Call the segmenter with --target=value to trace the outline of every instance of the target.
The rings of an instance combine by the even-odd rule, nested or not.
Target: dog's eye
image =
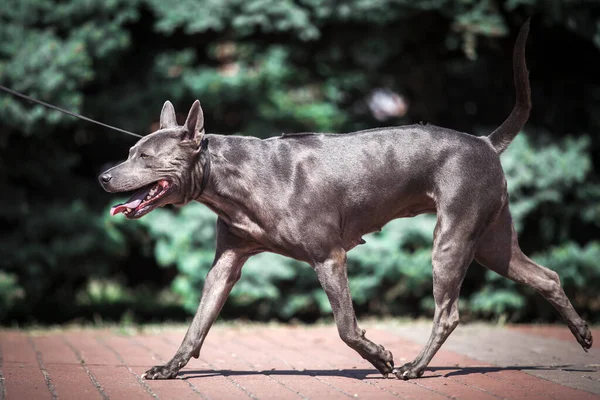
[[[150,156],[149,155],[145,153],[141,153],[140,156],[140,158],[145,159],[146,159]]]

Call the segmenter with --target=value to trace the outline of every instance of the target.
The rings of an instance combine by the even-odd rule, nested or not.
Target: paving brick
[[[420,385],[415,381],[406,382],[395,378],[385,379],[374,367],[341,341],[334,329],[333,334],[326,329],[308,329],[304,332],[291,332],[292,337],[296,333],[301,336],[302,340],[306,343],[305,348],[301,347],[297,349],[308,355],[318,354],[325,358],[335,367],[343,365],[344,358],[350,362],[351,368],[357,368],[364,382],[380,389],[385,393],[398,397],[413,399],[441,399],[446,397],[429,388]],[[378,331],[367,332],[367,338],[379,344],[383,344],[388,350],[403,349],[405,356],[398,365],[413,359],[420,350],[420,346]]]
[[[385,389],[377,386],[370,382],[362,381],[366,374],[373,372],[376,377],[384,379],[375,369],[358,369],[366,367],[372,367],[369,363],[363,360],[351,353],[339,354],[338,349],[344,349],[345,344],[338,339],[342,344],[336,344],[337,348],[325,348],[321,344],[326,342],[326,338],[321,340],[303,336],[299,338],[292,334],[278,335],[276,331],[269,333],[262,331],[258,337],[264,343],[252,343],[257,347],[265,348],[265,342],[270,343],[279,354],[281,347],[285,347],[289,350],[296,352],[290,355],[296,362],[301,361],[309,366],[308,371],[314,371],[320,380],[353,396],[358,397],[396,398],[397,396]],[[324,368],[318,372],[314,369],[319,367]],[[317,360],[319,361],[314,365],[308,365]]]
[[[162,380],[146,381],[147,384],[158,397],[160,400],[171,399],[183,400],[190,399],[201,399],[204,397],[198,392],[194,392],[186,382],[180,379],[174,379],[172,380]]]
[[[471,386],[466,385],[451,379],[445,377],[436,372],[426,371],[422,378],[414,381],[421,386],[425,387],[449,397],[470,400],[492,400],[497,398],[488,392],[479,389]]]
[[[600,396],[566,386],[562,381],[555,383],[525,373],[510,367],[499,367],[444,348],[436,354],[423,378],[409,381],[385,379],[365,360],[341,341],[334,325],[309,327],[223,326],[216,325],[206,340],[200,359],[192,359],[179,375],[184,379],[153,381],[142,381],[140,377],[150,366],[162,364],[173,356],[186,331],[167,331],[158,335],[150,334],[127,336],[106,330],[69,331],[59,334],[26,335],[17,331],[0,331],[0,349],[2,356],[2,367],[8,399],[43,399],[52,397],[40,368],[34,347],[39,351],[42,364],[49,375],[55,391],[60,399],[100,399],[105,398],[130,400],[156,397],[162,399],[233,399],[246,398],[269,399],[324,398],[444,399],[449,398],[472,399],[566,399],[599,400]],[[421,349],[422,345],[386,330],[368,328],[367,337],[394,353],[397,366],[413,359]],[[575,373],[549,367],[545,370],[556,374]],[[591,353],[589,368],[593,368],[595,355]],[[489,335],[479,339],[489,343]],[[102,385],[101,392],[94,384]],[[535,364],[546,368],[543,362]],[[87,367],[93,379],[86,373]],[[80,363],[79,356],[86,362]]]
[[[294,364],[285,356],[290,348],[282,349],[279,343],[273,341],[271,337],[266,337],[268,330],[262,330],[258,332],[239,334],[231,337],[220,335],[219,340],[219,347],[230,349],[236,349],[235,357],[241,359],[247,365],[255,369],[264,368],[270,377],[289,389],[291,393],[299,393],[304,396],[310,397],[317,396],[328,396],[336,398],[343,398],[348,397],[328,381],[323,370],[308,370],[304,367],[309,365],[314,358],[305,358],[301,353],[291,352]],[[319,364],[312,363],[312,367],[316,368],[320,367],[329,368],[329,365],[321,360]],[[217,362],[224,361],[222,356]],[[257,348],[261,350],[253,350]],[[317,373],[317,377],[313,376]]]
[[[373,384],[401,398],[419,400],[423,399],[434,400],[438,400],[447,399],[448,397],[439,393],[432,389],[419,384],[419,381],[414,380],[410,381],[404,381],[396,378],[382,379],[377,378],[376,380],[373,380]]]
[[[600,399],[600,396],[584,391],[571,388],[538,378],[519,371],[503,369],[486,373],[485,374],[501,380],[536,392],[548,398],[561,399],[594,400]]]
[[[527,373],[539,378],[542,383],[548,381],[561,385],[593,393],[600,396],[600,371],[597,367],[600,363],[600,350],[594,347],[587,353],[583,352],[577,343],[572,340],[565,341],[521,332],[501,327],[482,324],[466,324],[459,327],[444,344],[442,351],[452,351],[480,361],[510,369],[520,368],[520,372]],[[431,324],[415,323],[413,324],[402,324],[387,328],[396,335],[418,343],[425,343]],[[431,365],[437,367],[452,364],[438,364],[435,358]]]
[[[325,328],[313,329],[308,329],[306,333],[302,332],[298,332],[306,342],[309,342],[311,347],[327,353],[345,357],[354,360],[356,364],[361,366],[361,368],[373,368],[369,362],[361,358],[355,351],[350,348],[341,340],[337,334],[337,330],[333,326],[333,330]],[[367,338],[377,344],[383,345],[388,350],[392,352],[394,356],[394,362],[396,366],[412,361],[421,350],[421,346],[385,332],[374,329],[369,329],[366,334]]]
[[[58,364],[46,363],[45,366],[50,375],[58,397],[62,400],[79,400],[83,399],[87,400],[102,399],[102,396],[93,384],[85,371],[80,364]]]
[[[366,361],[352,355],[340,355],[335,351],[334,345],[326,349],[322,347],[317,348],[312,340],[307,337],[298,338],[294,336],[293,332],[289,333],[281,330],[266,330],[256,337],[263,341],[263,348],[267,349],[271,347],[276,351],[279,357],[285,359],[287,363],[293,366],[297,369],[306,369],[310,370],[321,369],[330,369],[337,370],[343,367],[352,368],[367,367],[371,366]],[[326,336],[322,339],[326,340]]]
[[[65,343],[61,334],[51,334],[49,335],[32,337],[31,339],[35,344],[37,348],[43,355],[43,360],[45,365],[54,364],[72,364],[79,365],[80,363],[76,356],[67,344]]]
[[[181,374],[184,378],[186,383],[193,385],[193,388],[198,391],[201,397],[207,399],[233,399],[250,398],[246,393],[223,375],[215,371],[201,359],[192,359],[188,365],[183,369]],[[157,356],[153,357],[154,365],[162,365],[173,356],[177,348],[177,346],[164,340],[163,335],[158,336],[142,335],[135,338],[138,348],[142,351],[149,349]],[[148,381],[148,384],[154,389],[163,384],[161,381]],[[173,381],[162,381],[169,383]]]
[[[571,396],[580,396],[598,399],[599,397],[583,391],[571,389],[539,378],[533,377],[523,372],[514,371],[513,378],[525,380],[531,385],[531,389],[525,389],[515,385],[508,381],[504,381],[497,384],[497,380],[485,379],[485,376],[473,376],[471,371],[478,368],[495,370],[492,365],[441,348],[431,362],[428,369],[443,374],[449,374],[448,378],[487,392],[491,394],[509,398],[546,398],[550,395],[559,393],[564,394],[571,390]],[[375,329],[367,331],[367,336],[394,352],[397,366],[402,364],[398,359],[396,347],[399,343],[392,343],[387,332]],[[550,390],[544,387],[543,394],[533,389],[550,383],[558,387]],[[408,350],[411,354],[415,350],[415,343],[400,347]],[[455,373],[462,375],[450,374],[452,366],[463,368]],[[408,360],[412,359],[415,355],[409,354]],[[556,326],[555,330],[560,330],[560,326]],[[525,326],[524,331],[531,329]],[[419,350],[422,345],[416,345]],[[419,379],[412,382],[421,382]],[[571,335],[567,328],[567,334]]]
[[[318,377],[322,380],[334,386],[355,397],[360,398],[394,399],[398,399],[399,395],[378,385],[366,382],[357,377],[345,376],[337,376],[334,375],[330,376]],[[382,376],[380,380],[386,380]]]
[[[118,366],[121,364],[117,357],[98,342],[96,336],[104,334],[103,332],[85,331],[80,332],[69,332],[64,334],[63,336],[67,342],[79,352],[79,354],[86,365],[109,365]]]
[[[5,383],[7,398],[9,400],[40,399],[52,399],[51,394],[47,386],[43,375],[37,363],[4,362],[3,367],[3,373],[5,377]]]
[[[545,395],[528,390],[520,386],[515,385],[510,382],[496,379],[484,373],[488,368],[482,368],[482,373],[477,373],[473,371],[466,373],[460,370],[452,372],[449,372],[445,375],[451,379],[462,383],[485,391],[499,397],[510,399],[520,399],[543,400],[547,398]]]
[[[441,399],[452,395],[448,393],[448,385],[455,389],[460,389],[461,396],[479,394],[481,398],[485,398],[485,393],[473,388],[464,387],[454,382],[442,382],[442,388],[447,391],[439,390],[438,385],[428,385],[422,384],[422,380],[415,380],[407,382],[396,379],[385,379],[365,360],[357,360],[357,353],[347,347],[338,337],[323,329],[310,329],[300,334],[309,347],[297,349],[307,355],[312,356],[316,353],[326,357],[335,366],[345,358],[365,367],[370,368],[373,372],[367,375],[363,371],[363,380],[367,381],[388,393],[398,397],[420,399],[424,398]],[[372,330],[367,333],[367,337],[376,343],[383,344],[387,349],[394,350],[398,348],[403,349],[405,357],[398,365],[413,359],[420,350],[420,346],[401,339],[394,338],[382,331]],[[456,363],[457,359],[452,361]],[[438,379],[445,379],[440,377]]]
[[[265,385],[271,393],[281,395],[282,398],[293,399],[299,398],[298,389],[287,385],[288,379],[286,375],[290,375],[294,373],[292,369],[282,359],[277,356],[275,352],[255,350],[255,343],[251,342],[255,335],[239,335],[235,340],[228,340],[224,346],[233,354],[254,372],[259,373],[266,378]],[[296,383],[302,382],[299,386],[313,384],[314,378],[307,375],[299,375],[300,379],[296,379]]]
[[[288,370],[280,374],[275,374],[276,371],[271,371],[271,375],[275,375],[274,379],[253,369],[251,365],[252,361],[246,361],[242,356],[251,360],[249,349],[238,347],[238,352],[232,352],[229,341],[224,343],[220,340],[218,343],[212,342],[205,343],[203,350],[203,358],[207,360],[219,370],[224,370],[225,374],[229,373],[231,378],[258,398],[272,398],[277,395],[283,395],[287,398],[298,398],[297,391],[307,397],[346,398],[343,394],[318,379],[307,374],[300,375],[296,372]]]
[[[550,338],[567,341],[577,343],[569,328],[565,325],[545,325],[541,324],[539,325],[510,325],[508,328],[515,331],[547,338]],[[600,329],[596,329],[592,328],[591,330],[593,338],[600,341]]]
[[[365,372],[356,370],[356,363],[352,359],[334,354],[324,355],[306,351],[305,347],[299,346],[297,350],[311,361],[317,356],[327,361],[329,368],[315,373],[319,380],[355,397],[382,398],[396,398],[396,396],[376,386],[361,380]],[[255,334],[240,336],[237,341],[229,346],[234,349],[238,346],[244,346],[248,349],[246,353],[250,356],[256,368],[272,368],[271,376],[278,380],[282,380],[282,375],[294,373],[289,362],[279,356],[279,344],[263,330]],[[311,373],[312,369],[306,371],[298,371],[299,376],[304,376],[308,379],[307,373]],[[290,344],[289,335],[285,335],[285,344]],[[274,351],[268,351],[266,344],[270,344]],[[310,342],[305,345],[310,349]]]
[[[461,398],[481,398],[488,395],[514,399],[524,398],[541,399],[545,397],[506,382],[502,382],[474,371],[478,369],[485,370],[494,366],[482,362],[478,360],[474,360],[454,352],[445,350],[441,348],[432,360],[424,376],[429,376],[428,381],[420,380],[412,381],[428,388],[450,396],[457,390]],[[374,338],[382,338],[385,342],[385,332],[373,329],[372,333]],[[472,388],[468,389],[449,382],[445,378]],[[408,344],[409,348],[414,351],[416,346]],[[430,384],[434,379],[438,381],[435,385]],[[453,367],[463,367],[460,369],[453,369]],[[410,360],[415,356],[411,355]]]
[[[64,335],[64,340],[81,358],[86,368],[91,372],[106,395],[112,399],[117,398],[132,400],[152,397],[140,382],[130,372],[126,367],[122,365],[116,354],[106,348],[98,338],[99,337],[105,335],[107,331],[82,331],[78,332],[69,332]]]
[[[100,340],[120,357],[127,366],[131,367],[134,373],[139,377],[144,374],[146,370],[157,364],[157,360],[153,357],[151,352],[135,343],[131,337],[115,335],[104,335],[100,337]],[[145,380],[144,383],[161,399],[196,399],[201,398],[200,394],[195,392],[187,383],[179,379],[173,380],[155,380],[157,381]]]
[[[62,342],[68,349],[62,357],[74,357],[81,369],[85,373],[89,380],[89,381],[99,394],[102,398],[107,399],[106,393],[99,382],[98,382],[97,378],[91,371],[85,363],[81,353],[81,349],[79,349],[74,346],[67,339],[64,334],[60,334],[60,338]],[[59,356],[55,356],[57,360]],[[82,386],[85,388],[87,386]]]
[[[5,391],[9,399],[33,398],[52,398],[52,393],[47,383],[38,363],[37,355],[27,335],[21,332],[13,331],[0,333],[0,350],[3,360],[3,374],[5,378]]]
[[[152,397],[142,386],[128,370],[125,366],[103,365],[87,365],[90,370],[98,380],[103,389],[110,399],[124,399],[128,400],[147,399],[152,399]]]
[[[16,362],[37,364],[36,354],[28,340],[27,336],[21,332],[14,332],[11,331],[0,333],[0,350],[2,353],[4,362]]]
[[[117,358],[124,361],[128,365],[137,369],[143,369],[144,371],[154,365],[154,361],[151,355],[148,351],[140,351],[140,349],[132,343],[131,337],[111,334],[112,335],[103,335],[97,337],[98,341],[110,351],[117,356]]]
[[[257,338],[263,341],[262,348],[266,349],[268,344],[272,347],[271,351],[276,353],[278,357],[285,363],[291,374],[295,371],[296,376],[307,376],[329,386],[333,389],[351,396],[355,394],[360,395],[364,391],[374,391],[369,386],[356,380],[357,378],[347,376],[350,370],[352,375],[356,374],[352,364],[345,364],[346,369],[342,364],[334,365],[327,353],[320,353],[316,354],[308,349],[305,341],[299,342],[285,332],[277,331],[263,331]],[[307,387],[301,387],[293,386],[295,390],[306,396],[310,397]],[[289,379],[289,376],[282,374],[282,376],[277,375],[277,379]],[[289,385],[301,383],[298,377],[295,382],[285,382]],[[342,383],[352,382],[351,386],[341,386]]]

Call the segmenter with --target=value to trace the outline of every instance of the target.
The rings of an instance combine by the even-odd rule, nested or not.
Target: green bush
[[[514,102],[510,57],[515,33],[526,15],[534,15],[528,51],[534,109],[528,128],[530,139],[521,134],[503,157],[516,222],[524,249],[562,274],[566,290],[582,312],[598,321],[598,304],[592,297],[596,276],[592,260],[600,235],[600,186],[598,182],[600,90],[596,77],[600,63],[593,58],[554,69],[557,53],[575,60],[600,47],[598,18],[591,3],[565,2],[551,8],[542,0],[393,1],[385,0],[334,2],[323,0],[280,1],[276,0],[195,1],[121,0],[9,0],[0,2],[0,83],[88,116],[141,134],[154,130],[162,103],[169,98],[183,114],[196,97],[203,102],[208,132],[237,133],[266,137],[292,131],[346,131],[424,121],[473,133],[483,126],[486,133],[504,119]],[[119,319],[124,312],[171,317],[194,310],[213,255],[214,215],[197,203],[177,211],[159,209],[135,224],[107,216],[106,206],[117,200],[100,190],[95,176],[110,163],[126,156],[133,139],[0,93],[0,225],[0,322],[27,321],[58,322],[96,314]],[[384,315],[429,312],[432,306],[430,257],[432,216],[393,222],[349,254],[350,281],[358,312]],[[250,260],[224,311],[225,315],[261,318],[316,318],[330,311],[310,266],[265,253]],[[554,318],[528,290],[472,267],[466,281],[461,309],[475,316],[521,319]],[[388,88],[404,95],[409,107],[406,116],[381,122],[371,116],[365,100],[374,88]],[[553,260],[569,258],[560,267]],[[543,40],[552,42],[552,47],[539,45]]]
[[[24,294],[23,288],[19,286],[17,277],[13,274],[8,274],[4,272],[0,271],[0,320],[4,317],[7,311],[12,309],[23,298]]]

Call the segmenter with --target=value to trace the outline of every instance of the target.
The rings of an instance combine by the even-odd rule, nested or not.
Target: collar
[[[203,169],[203,174],[200,189],[196,197],[197,199],[202,194],[207,185],[210,176],[211,164],[211,159],[210,154],[208,151],[208,142],[209,144],[208,138],[204,138],[201,142],[200,147],[201,147],[200,152],[200,161],[202,165]]]

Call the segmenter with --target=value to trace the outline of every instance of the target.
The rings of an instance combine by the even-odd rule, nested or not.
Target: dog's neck
[[[260,229],[258,221],[260,212],[259,207],[252,207],[256,204],[253,191],[253,183],[256,178],[254,169],[248,167],[253,163],[247,153],[240,152],[237,146],[237,141],[242,141],[246,138],[208,135],[210,144],[205,155],[207,159],[203,164],[201,157],[193,173],[195,175],[192,180],[196,182],[196,191],[197,195],[194,199],[206,205],[227,223],[233,227],[255,234]],[[204,186],[197,184],[204,179]],[[207,176],[206,167],[211,168]]]

